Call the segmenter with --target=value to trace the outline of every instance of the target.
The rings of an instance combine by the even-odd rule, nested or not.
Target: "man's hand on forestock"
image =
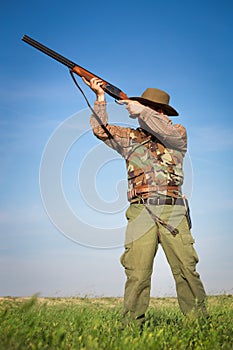
[[[101,86],[103,82],[102,81],[101,79],[97,78],[93,78],[89,81],[82,77],[82,78],[86,85],[88,85],[93,91],[96,95],[96,98],[98,102],[104,102],[105,100],[104,91]]]
[[[120,100],[120,104],[125,104],[126,106],[126,108],[130,114],[130,117],[134,119],[136,119],[140,114],[145,107],[137,101],[129,100]]]

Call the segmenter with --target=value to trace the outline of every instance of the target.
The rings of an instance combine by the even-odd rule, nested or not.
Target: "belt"
[[[181,205],[185,206],[184,199],[179,197],[180,198],[168,197],[163,198],[159,197],[154,197],[156,198],[137,198],[130,202],[133,204],[137,204],[156,205]]]

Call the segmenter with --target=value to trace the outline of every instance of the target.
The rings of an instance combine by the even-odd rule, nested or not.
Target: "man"
[[[121,258],[121,262],[124,267],[127,278],[124,297],[124,316],[125,324],[132,321],[140,324],[144,322],[145,313],[149,304],[152,271],[154,258],[158,248],[158,243],[162,246],[175,280],[179,306],[184,315],[195,312],[199,315],[207,315],[205,303],[206,295],[199,275],[196,271],[198,257],[193,245],[194,241],[190,231],[191,226],[188,213],[187,201],[182,194],[183,174],[182,166],[187,147],[186,129],[181,124],[173,124],[169,117],[178,115],[177,111],[169,105],[169,95],[164,91],[152,88],[148,88],[140,97],[134,97],[120,102],[125,104],[131,118],[137,118],[140,126],[137,130],[108,124],[104,91],[101,87],[102,81],[94,77],[90,82],[84,81],[96,94],[95,113],[91,117],[91,124],[95,135],[122,155],[126,161],[128,176],[128,198],[130,205],[126,213],[128,222],[125,243],[125,251]]]

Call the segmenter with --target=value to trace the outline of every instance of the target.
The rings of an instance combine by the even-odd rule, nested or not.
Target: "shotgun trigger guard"
[[[124,105],[123,101],[122,103],[121,100],[119,100],[115,99],[115,102],[120,105]]]

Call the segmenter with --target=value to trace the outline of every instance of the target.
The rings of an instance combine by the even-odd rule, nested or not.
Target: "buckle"
[[[144,204],[153,205],[159,205],[160,203],[160,198],[159,196],[157,197],[149,197],[145,199],[141,198],[142,199],[142,203]]]

